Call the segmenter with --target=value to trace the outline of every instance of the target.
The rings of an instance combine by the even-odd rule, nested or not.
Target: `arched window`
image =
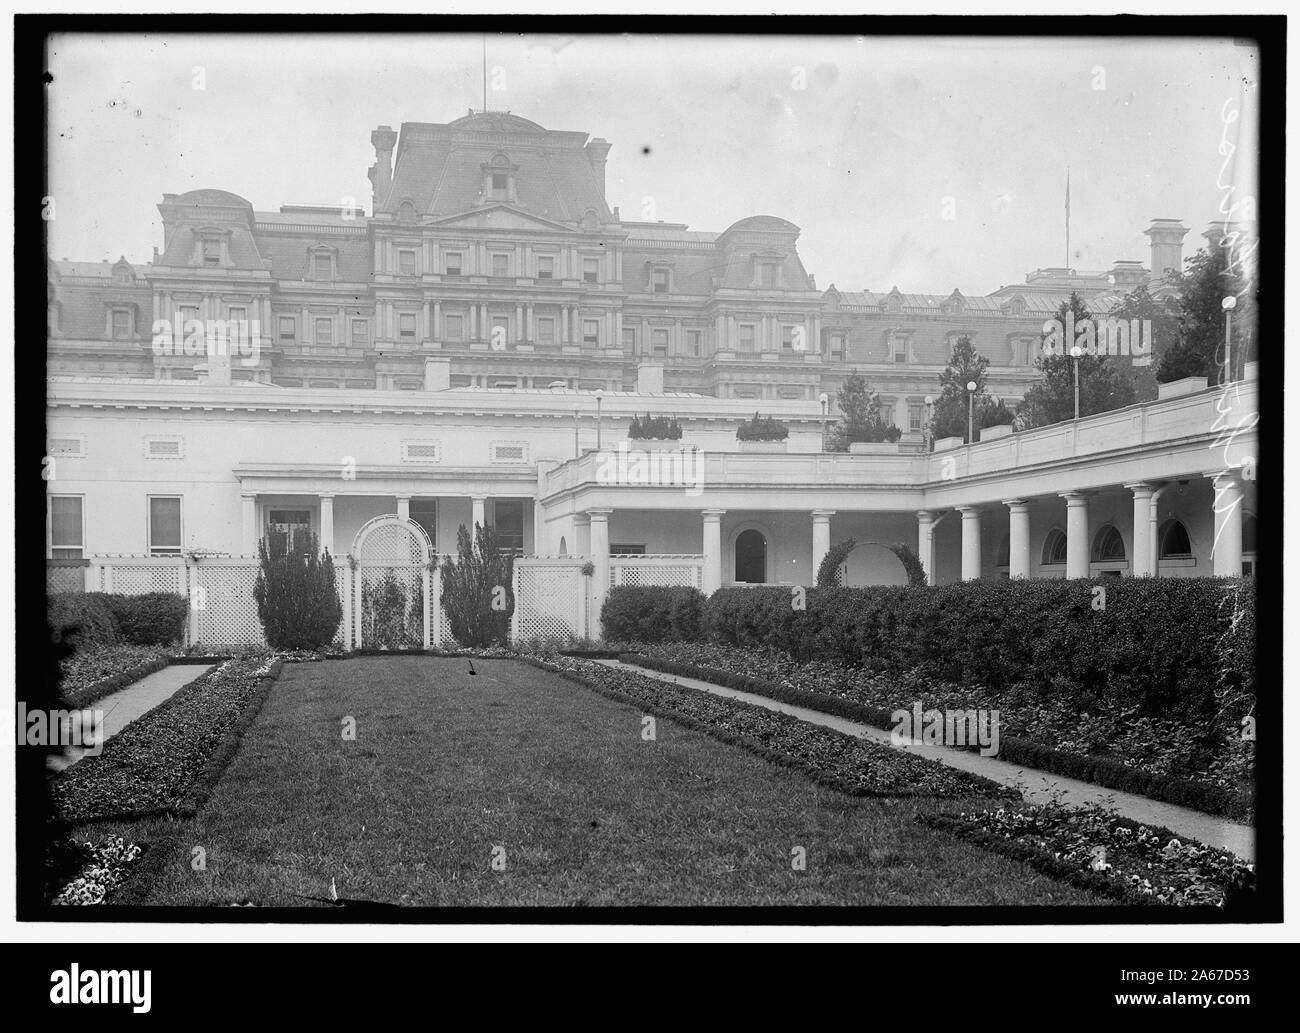
[[[409,200],[404,200],[399,207],[398,214],[398,221],[405,223],[412,223],[417,221],[417,213],[414,204]]]
[[[1097,533],[1094,539],[1092,551],[1092,562],[1124,561],[1126,557],[1125,546],[1121,535],[1113,525],[1104,525]]]
[[[1067,542],[1066,535],[1059,529],[1054,529],[1049,532],[1044,544],[1042,561],[1043,565],[1065,565],[1067,556]]]
[[[1169,519],[1161,526],[1159,534],[1159,559],[1190,557],[1192,554],[1190,540],[1185,527],[1182,522],[1176,519]]]

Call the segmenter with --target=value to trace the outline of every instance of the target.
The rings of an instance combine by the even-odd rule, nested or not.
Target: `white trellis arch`
[[[419,524],[397,515],[387,514],[372,519],[363,525],[355,536],[349,558],[353,574],[350,637],[357,647],[399,648],[414,645],[418,626],[419,647],[427,649],[438,643],[440,629],[438,572],[429,568],[434,551],[426,532]],[[401,629],[377,624],[371,594],[391,580],[410,603]],[[418,604],[414,597],[418,585]]]

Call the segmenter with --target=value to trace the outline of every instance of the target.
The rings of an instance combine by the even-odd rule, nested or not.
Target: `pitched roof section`
[[[398,144],[391,188],[377,207],[380,212],[396,213],[403,202],[409,200],[421,216],[443,217],[463,212],[487,201],[483,196],[483,167],[496,164],[514,171],[516,206],[553,221],[577,225],[589,209],[602,225],[613,221],[604,196],[604,157],[608,147],[601,141],[588,141],[587,134],[547,130],[525,119],[502,112],[475,113],[448,124],[403,123]]]

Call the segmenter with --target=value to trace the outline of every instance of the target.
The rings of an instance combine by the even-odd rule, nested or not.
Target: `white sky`
[[[1064,260],[1064,171],[1071,166],[1072,266],[1106,270],[1115,259],[1150,260],[1144,230],[1153,216],[1185,220],[1189,255],[1219,208],[1226,181],[1253,196],[1258,81],[1256,52],[1228,41],[734,36],[494,36],[487,43],[488,74],[504,71],[504,89],[489,88],[488,102],[554,129],[584,131],[611,141],[606,194],[625,219],[640,219],[644,198],[653,198],[655,218],[715,232],[750,214],[778,215],[801,226],[800,254],[821,288],[984,293]],[[54,258],[148,260],[161,241],[160,196],[203,187],[231,190],[264,211],[292,202],[338,204],[348,197],[370,210],[371,129],[382,123],[448,122],[483,104],[481,36],[247,36],[60,37],[51,47],[50,188],[57,202],[49,249]],[[1241,114],[1227,132],[1238,148],[1236,167],[1221,175],[1224,102]],[[206,89],[193,89],[194,66],[202,66]],[[956,219],[942,218],[946,197],[955,200]],[[793,88],[801,68],[807,88]]]

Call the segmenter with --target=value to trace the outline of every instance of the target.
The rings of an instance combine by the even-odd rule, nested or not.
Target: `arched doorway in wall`
[[[767,540],[761,531],[749,527],[738,534],[734,544],[734,581],[738,583],[761,584],[767,582]]]

